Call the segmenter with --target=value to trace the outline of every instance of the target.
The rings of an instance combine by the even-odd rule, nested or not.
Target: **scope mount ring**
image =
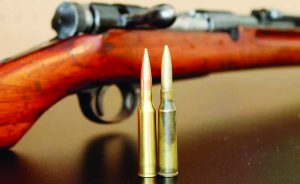
[[[128,117],[132,114],[136,107],[138,103],[139,95],[139,89],[136,84],[115,84],[119,89],[121,93],[122,99],[122,106],[119,112],[114,118],[110,119],[105,119],[104,116],[103,105],[102,100],[106,91],[110,85],[104,85],[93,88],[87,89],[78,93],[77,95],[78,97],[81,110],[86,117],[90,120],[96,123],[103,124],[110,124],[119,122],[124,119]]]

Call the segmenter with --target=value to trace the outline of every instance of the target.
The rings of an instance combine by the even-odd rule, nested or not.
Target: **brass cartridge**
[[[141,72],[140,81],[140,101],[138,109],[138,175],[142,177],[152,177],[156,176],[156,129],[155,122],[156,118],[155,114],[155,109],[152,103],[152,78],[149,58],[148,53],[146,48],[144,54]]]
[[[170,54],[168,46],[165,46],[162,58],[161,71],[161,98],[160,105],[158,111],[158,154],[159,160],[158,174],[164,177],[173,177],[178,175],[178,164],[177,141],[176,118],[176,110],[173,99],[172,84],[172,67]]]

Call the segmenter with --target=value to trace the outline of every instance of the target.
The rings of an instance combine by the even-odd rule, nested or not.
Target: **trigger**
[[[104,118],[103,103],[103,98],[106,91],[108,87],[107,85],[100,86],[95,88],[85,90],[78,93],[79,104],[84,115],[90,120],[97,123],[115,123],[120,121],[128,117],[132,114],[134,110],[137,105],[139,94],[139,89],[137,85],[133,84],[116,84],[116,86],[120,89],[123,100],[122,107],[119,113],[112,119],[106,119]]]

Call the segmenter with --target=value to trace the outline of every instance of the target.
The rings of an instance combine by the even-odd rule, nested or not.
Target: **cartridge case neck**
[[[146,102],[147,101],[152,102],[152,94],[151,90],[143,90],[142,92],[141,90],[140,97],[141,102]]]
[[[172,89],[167,89],[159,91],[161,92],[161,101],[168,100],[173,100],[173,93]]]

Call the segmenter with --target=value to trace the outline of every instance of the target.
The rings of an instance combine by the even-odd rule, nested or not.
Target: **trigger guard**
[[[107,85],[104,85],[96,88],[88,89],[84,91],[78,93],[78,97],[80,106],[83,113],[88,119],[96,123],[109,124],[118,122],[130,116],[134,110],[137,105],[139,95],[139,91],[138,87],[134,84],[116,84],[116,85],[120,90],[122,97],[123,101],[122,102],[122,107],[119,113],[112,119],[105,119],[103,116],[103,105],[102,100],[106,91],[108,87]]]

